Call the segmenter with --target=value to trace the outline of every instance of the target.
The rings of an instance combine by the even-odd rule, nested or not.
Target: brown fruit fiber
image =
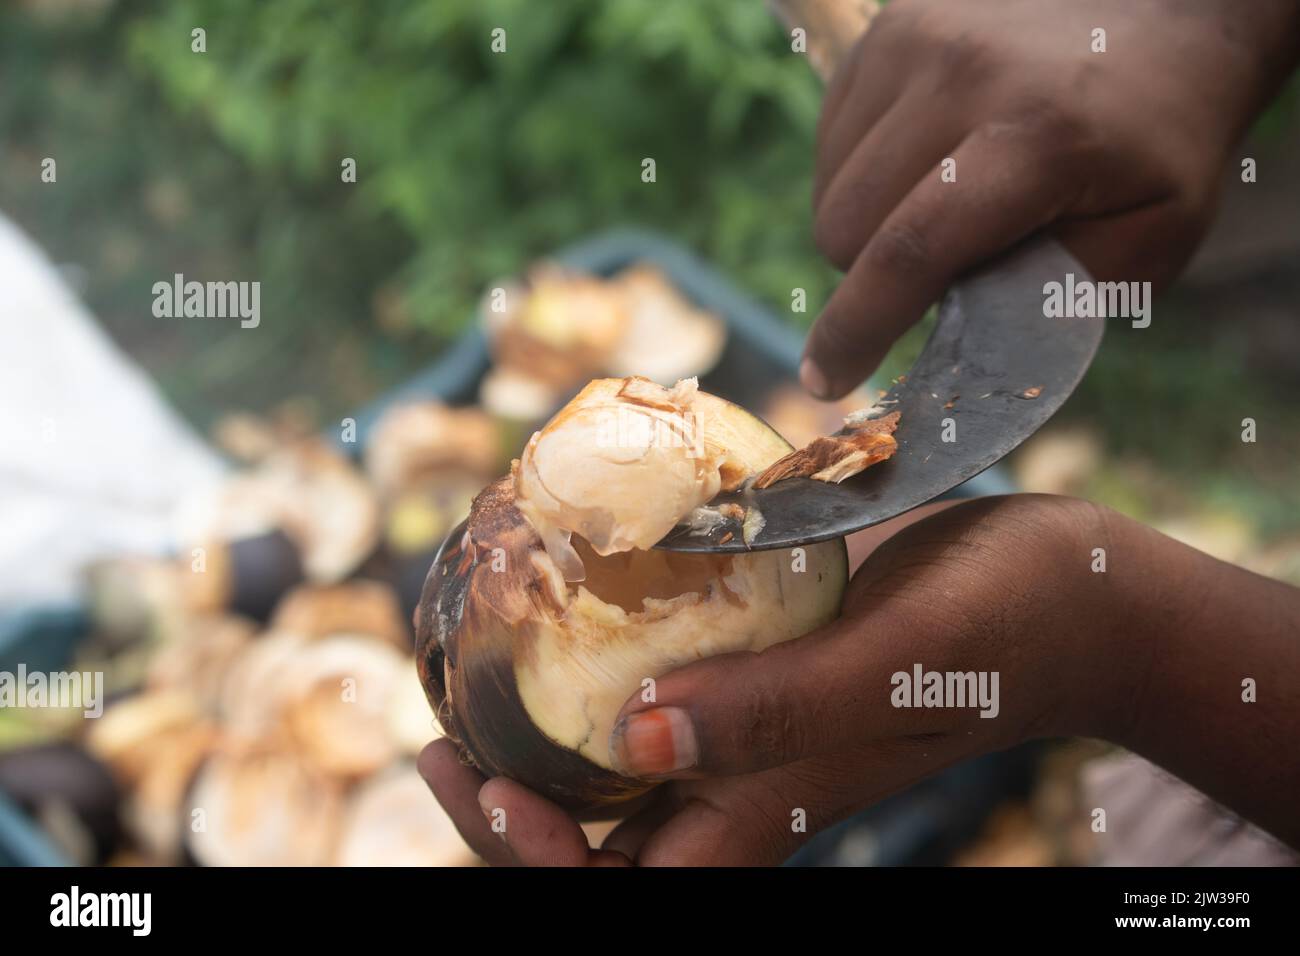
[[[809,477],[818,480],[838,483],[892,456],[898,447],[894,435],[901,414],[893,412],[880,418],[869,420],[851,428],[846,434],[816,438],[803,448],[789,454],[771,465],[755,478],[753,487],[761,489],[788,478]]]

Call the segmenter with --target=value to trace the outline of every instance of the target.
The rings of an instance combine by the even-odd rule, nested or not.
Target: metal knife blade
[[[804,477],[787,479],[760,490],[742,490],[721,495],[713,503],[735,502],[759,510],[766,524],[748,545],[744,542],[740,522],[732,519],[703,535],[678,527],[656,546],[682,552],[734,552],[791,547],[841,536],[892,518],[941,495],[994,464],[1029,437],[1059,409],[1081,379],[1100,345],[1105,319],[1046,317],[1045,284],[1074,275],[1075,282],[1091,281],[1086,268],[1056,241],[1041,237],[1030,241],[956,282],[942,301],[934,330],[914,365],[879,402],[883,412],[900,411],[894,456],[837,485]]]

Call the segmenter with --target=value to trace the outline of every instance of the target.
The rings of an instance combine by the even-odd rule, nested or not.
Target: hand
[[[1300,590],[1215,560],[1104,508],[1066,498],[1020,495],[963,502],[909,525],[871,552],[852,580],[839,621],[758,654],[727,655],[693,664],[658,679],[654,705],[634,697],[625,705],[610,748],[624,767],[668,781],[650,793],[595,851],[576,822],[542,797],[505,778],[489,780],[459,762],[454,744],[439,740],[421,755],[420,770],[467,840],[488,862],[560,865],[779,863],[813,833],[958,760],[1039,736],[1094,736],[1118,743],[1149,758],[1293,846],[1300,846],[1294,794],[1300,791],[1300,760],[1291,744],[1300,734]],[[998,672],[996,716],[982,717],[980,707],[908,708],[895,706],[896,676],[920,664],[924,672]],[[486,820],[503,809],[507,830],[497,836]],[[806,815],[806,833],[791,828],[797,810]]]
[[[489,780],[459,762],[454,744],[439,740],[421,755],[421,771],[468,841],[488,862],[554,865],[755,864],[779,862],[816,831],[964,757],[1077,725],[1072,702],[1083,696],[1102,715],[1121,710],[1104,706],[1112,692],[1121,698],[1104,617],[1106,576],[1089,573],[1082,530],[1096,530],[1101,510],[1081,502],[1036,495],[965,502],[903,530],[873,552],[851,582],[841,619],[818,632],[757,654],[728,655],[683,668],[658,680],[656,705],[630,701],[612,747],[630,772],[672,779],[606,839],[602,850],[590,850],[584,832],[565,812],[512,780]],[[985,707],[918,709],[894,707],[892,676],[918,665],[927,671],[997,671],[997,701]],[[663,762],[665,725],[693,735],[694,745],[675,752],[692,760]],[[487,817],[504,810],[505,834],[493,834]],[[806,816],[806,832],[791,827],[799,810]],[[1106,721],[1087,722],[1104,734]]]
[[[805,387],[821,398],[840,398],[875,369],[896,338],[918,320],[958,275],[1039,230],[1055,234],[1100,281],[1151,281],[1157,289],[1177,275],[1203,235],[1213,209],[1219,177],[1232,147],[1293,65],[1300,46],[1300,5],[1290,0],[1116,0],[984,0],[895,0],[887,5],[830,85],[819,126],[814,196],[816,245],[846,275],[809,334],[801,376]],[[1095,28],[1105,29],[1106,52],[1092,52]],[[955,182],[940,178],[945,159],[955,160]]]

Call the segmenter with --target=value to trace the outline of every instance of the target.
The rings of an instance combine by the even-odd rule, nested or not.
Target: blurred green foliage
[[[54,4],[33,7],[0,6],[0,208],[26,228],[67,273],[74,287],[112,336],[158,380],[167,396],[201,427],[224,410],[267,407],[292,395],[315,396],[325,415],[349,409],[429,360],[434,348],[416,352],[380,332],[371,318],[374,291],[414,247],[394,222],[363,208],[350,193],[260,173],[217,139],[200,112],[173,110],[148,72],[125,67],[129,33],[159,6],[110,4],[96,17],[79,9],[60,16]],[[151,316],[151,285],[178,272],[197,279],[262,279],[264,322],[255,334],[231,334],[223,322],[163,322]],[[58,184],[41,184],[37,171],[44,156],[58,159]],[[189,50],[189,31],[177,41]]]
[[[834,274],[815,257],[809,238],[810,145],[820,103],[820,85],[758,0],[549,0],[544,4],[522,0],[390,0],[360,4],[322,4],[313,0],[176,0],[132,25],[127,39],[131,62],[158,78],[171,104],[182,115],[199,114],[259,176],[356,193],[355,202],[390,219],[413,241],[410,257],[396,263],[408,310],[419,323],[446,335],[462,328],[472,313],[470,305],[488,281],[592,230],[633,221],[661,227],[723,265],[762,296],[788,303],[791,287],[804,286],[815,304],[829,291]],[[356,158],[359,180],[354,187],[339,182],[342,157]],[[207,55],[190,52],[190,29],[207,29]],[[493,53],[489,44],[495,28],[505,29],[506,53]],[[641,182],[641,162],[655,159],[657,182]]]
[[[434,359],[442,344],[473,320],[476,301],[489,282],[600,228],[648,224],[687,244],[793,322],[812,319],[837,279],[812,246],[809,194],[821,86],[759,0],[378,0],[360,4],[312,0],[33,0],[0,8],[0,204],[64,264],[95,313],[190,419],[205,426],[219,413],[307,395],[325,421],[348,412]],[[1230,509],[1265,537],[1300,535],[1300,487],[1294,479],[1300,434],[1294,359],[1270,366],[1250,316],[1230,296],[1217,306],[1168,295],[1151,331],[1115,330],[1059,421],[1085,423],[1104,439],[1105,455],[1087,491],[1137,516]],[[255,334],[233,334],[219,323],[158,321],[150,313],[152,283],[176,272],[195,278],[261,279],[264,322]],[[1295,80],[1257,127],[1274,138],[1294,133],[1300,100]],[[885,365],[885,377],[900,373],[919,349],[924,332],[912,332]],[[1243,448],[1234,429],[1245,414],[1257,416],[1270,439]],[[58,188],[38,183],[44,156],[59,158]],[[794,287],[808,290],[808,314],[787,311]],[[191,52],[191,30],[205,28],[207,53]],[[506,29],[507,53],[491,53],[492,30]],[[357,183],[340,181],[345,156],[357,161]],[[656,159],[657,183],[640,180],[645,157]],[[1294,274],[1279,286],[1278,301],[1296,287]]]

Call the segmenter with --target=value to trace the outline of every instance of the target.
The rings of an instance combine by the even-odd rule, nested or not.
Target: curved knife
[[[1086,269],[1056,241],[1039,236],[959,280],[943,298],[934,331],[911,370],[879,401],[883,411],[900,411],[895,455],[838,485],[806,478],[788,478],[763,489],[722,494],[712,504],[732,501],[760,511],[766,524],[746,545],[739,521],[729,520],[703,535],[678,527],[656,546],[665,550],[731,552],[789,547],[838,537],[887,520],[939,496],[991,466],[1028,438],[1065,402],[1088,368],[1102,338],[1104,319],[1048,318],[1044,306],[1047,283],[1091,282]],[[824,78],[851,46],[846,31],[855,39],[869,24],[875,5],[857,0],[784,0],[773,4],[789,28],[805,25],[810,56]]]
[[[901,514],[948,491],[994,464],[1029,437],[1065,402],[1088,368],[1102,337],[1104,319],[1049,318],[1044,315],[1044,285],[1073,274],[1075,284],[1090,280],[1085,268],[1057,242],[1040,237],[954,284],[941,304],[936,327],[910,371],[878,402],[883,411],[900,411],[895,455],[838,485],[805,477],[785,479],[764,489],[725,493],[712,503],[732,502],[759,509],[767,524],[748,546],[743,541],[739,522],[729,521],[704,536],[678,527],[656,546],[675,551],[738,551],[788,547],[842,536]]]

